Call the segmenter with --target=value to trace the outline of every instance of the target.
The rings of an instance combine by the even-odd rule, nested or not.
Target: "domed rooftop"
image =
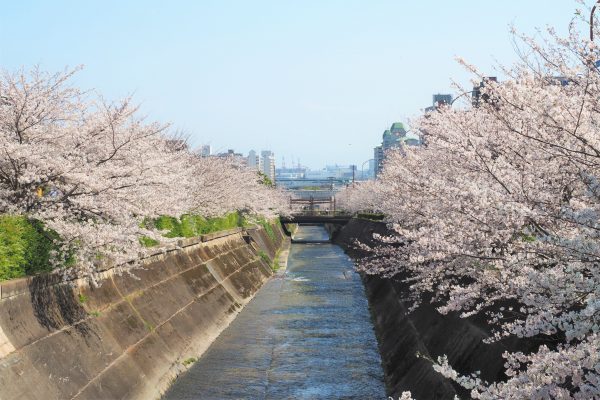
[[[399,122],[394,122],[396,123],[393,123],[390,129],[391,133],[405,133],[406,131],[405,127],[404,127],[403,123]]]

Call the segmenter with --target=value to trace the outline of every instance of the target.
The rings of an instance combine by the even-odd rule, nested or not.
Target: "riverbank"
[[[351,262],[340,247],[329,243],[314,244],[292,244],[287,269],[278,271],[276,278],[269,281],[193,367],[179,378],[166,394],[164,400],[200,399],[211,400],[256,399],[385,399],[383,372],[362,283]],[[295,238],[324,241],[328,235],[322,228],[301,226]]]
[[[262,228],[215,233],[202,238],[182,241],[178,249],[168,249],[144,261],[144,266],[129,273],[119,274],[117,268],[105,271],[101,287],[94,288],[82,281],[64,282],[57,276],[52,275],[2,282],[0,297],[0,396],[3,400],[30,399],[87,399],[110,398],[145,399],[158,398],[179,373],[188,369],[188,360],[199,357],[231,322],[272,274],[271,266],[258,253],[263,252],[272,260],[287,240],[278,224],[274,224],[270,233]]]
[[[438,356],[447,355],[450,364],[463,373],[469,374],[475,371],[481,371],[481,377],[489,382],[505,379],[502,354],[505,350],[525,349],[530,344],[512,338],[494,344],[484,344],[483,340],[491,335],[484,321],[479,317],[460,318],[457,312],[442,316],[428,298],[413,312],[408,311],[408,304],[403,300],[407,297],[408,285],[402,281],[404,277],[386,278],[370,275],[362,275],[376,332],[383,364],[388,395],[397,399],[403,391],[410,390],[415,399],[453,399],[456,394],[462,397],[469,397],[467,391],[434,371],[430,359],[437,359]],[[342,246],[351,257],[358,259],[364,254],[355,248],[355,240],[371,245],[377,244],[373,239],[373,234],[387,235],[390,233],[384,223],[362,219],[353,219],[344,227],[334,232],[334,242]]]

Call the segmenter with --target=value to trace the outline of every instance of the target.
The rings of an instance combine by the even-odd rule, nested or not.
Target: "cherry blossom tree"
[[[380,181],[369,180],[367,181],[358,182],[339,191],[336,195],[337,208],[354,213],[362,211],[379,211],[378,207],[382,200],[378,197],[382,191],[380,187]]]
[[[215,216],[238,210],[272,216],[285,208],[285,200],[280,192],[260,184],[256,173],[227,160],[203,159],[191,153],[180,139],[169,137],[168,125],[144,121],[129,97],[115,104],[71,86],[69,80],[76,71],[67,71],[51,75],[36,68],[30,72],[2,73],[0,84],[0,214],[20,214],[40,220],[60,235],[63,251],[55,253],[53,260],[59,266],[67,255],[76,252],[77,266],[68,272],[92,277],[100,262],[121,263],[138,257],[144,250],[139,243],[141,235],[168,240],[142,226],[141,221],[161,215],[180,215],[186,213],[199,213],[206,216]]]
[[[421,132],[425,146],[418,148],[403,148],[389,154],[375,195],[368,193],[364,197],[378,199],[377,209],[386,214],[395,236],[381,238],[382,246],[367,249],[372,253],[359,267],[367,273],[407,276],[416,306],[423,293],[432,293],[441,313],[457,311],[464,316],[483,313],[493,331],[490,342],[507,336],[553,338],[532,353],[505,353],[507,382],[484,382],[476,376],[458,374],[443,356],[435,365],[436,370],[471,390],[472,397],[486,399],[565,398],[585,399],[600,398],[600,267],[600,135],[600,74],[596,62],[600,57],[597,46],[579,35],[574,21],[567,38],[559,38],[551,28],[543,44],[521,35],[526,51],[521,62],[511,67],[502,67],[506,79],[500,83],[488,81],[482,91],[486,98],[476,107],[456,108],[442,107],[414,121],[413,128]],[[459,61],[475,75],[474,85],[484,77],[476,68]]]

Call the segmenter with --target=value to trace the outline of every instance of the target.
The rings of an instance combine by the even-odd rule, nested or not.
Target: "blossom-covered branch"
[[[600,328],[600,138],[600,72],[596,66],[600,53],[596,45],[580,37],[573,24],[569,37],[560,39],[550,28],[548,41],[541,46],[529,38],[522,38],[531,53],[520,63],[504,70],[508,78],[502,82],[486,81],[479,106],[460,109],[443,106],[415,121],[413,128],[420,131],[426,145],[419,148],[405,148],[388,154],[380,181],[351,196],[364,202],[364,207],[383,212],[398,236],[393,246],[382,243],[359,267],[368,273],[407,276],[416,302],[423,293],[432,293],[441,313],[456,311],[466,316],[484,312],[494,333],[490,341],[509,336],[526,337],[553,337],[554,345],[541,347],[532,354],[506,353],[507,382],[485,383],[475,377],[458,375],[442,358],[435,368],[472,390],[473,398],[499,399],[546,398],[600,398],[600,374],[598,333]],[[474,84],[484,76],[474,68],[460,61],[475,74]]]
[[[148,217],[194,213],[206,216],[218,216],[235,210],[272,217],[286,208],[286,202],[281,192],[261,184],[256,173],[229,160],[198,157],[169,137],[168,125],[144,121],[129,98],[117,103],[111,103],[71,86],[68,82],[75,70],[52,75],[35,69],[30,72],[2,73],[0,84],[0,214],[20,214],[43,221],[47,227],[56,231],[61,236],[62,252],[56,252],[53,261],[59,266],[66,256],[76,252],[77,266],[69,272],[92,276],[98,263],[103,260],[120,263],[136,258],[145,249],[138,243],[141,235],[168,240],[157,232],[146,229],[141,222]]]

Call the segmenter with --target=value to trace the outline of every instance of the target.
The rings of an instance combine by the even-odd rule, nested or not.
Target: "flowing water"
[[[278,274],[263,286],[255,297],[195,364],[179,378],[165,395],[163,399],[278,399],[386,399],[380,358],[362,283],[359,276],[353,270],[353,264],[339,247],[331,244],[292,244],[286,272]],[[294,238],[301,240],[327,240],[327,233],[322,227],[302,225]]]

